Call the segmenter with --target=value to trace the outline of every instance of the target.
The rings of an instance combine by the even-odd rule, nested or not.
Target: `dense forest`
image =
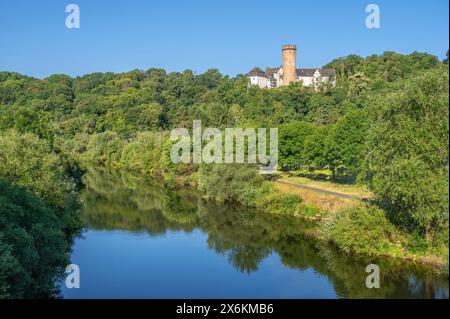
[[[448,213],[449,79],[448,59],[442,62],[430,54],[414,52],[408,55],[386,52],[364,58],[352,55],[334,60],[324,67],[336,69],[336,87],[326,84],[316,89],[304,87],[300,83],[269,90],[249,86],[246,76],[241,75],[231,78],[214,69],[198,75],[191,71],[168,73],[161,69],[137,70],[119,74],[95,73],[75,78],[65,75],[53,75],[44,79],[38,79],[11,72],[0,72],[0,297],[53,296],[56,292],[50,288],[66,263],[71,242],[81,227],[78,193],[80,175],[86,165],[109,166],[161,177],[171,185],[193,184],[209,199],[239,204],[277,214],[298,213],[302,198],[275,190],[272,184],[260,176],[253,165],[176,165],[170,161],[170,130],[178,127],[192,128],[192,120],[202,120],[202,127],[279,127],[279,169],[284,171],[325,172],[332,179],[367,185],[377,196],[372,203],[330,216],[322,228],[322,237],[333,242],[345,251],[397,254],[398,245],[416,254],[427,253],[442,255],[448,260]]]

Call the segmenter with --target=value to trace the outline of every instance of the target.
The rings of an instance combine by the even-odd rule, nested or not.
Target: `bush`
[[[298,212],[301,200],[297,195],[279,192],[268,182],[264,182],[261,176],[258,176],[256,165],[240,164],[214,164],[210,165],[202,165],[199,172],[199,181],[198,188],[209,198],[218,202],[225,202],[239,204],[250,207],[254,207],[260,211],[278,214],[294,213]]]
[[[315,206],[311,205],[303,205],[301,208],[301,214],[305,217],[310,217],[308,218],[314,217],[321,214],[322,213],[320,209]]]
[[[276,214],[294,214],[298,212],[301,201],[300,197],[294,194],[284,193],[279,192],[273,188],[270,192],[261,195],[256,202],[256,207],[258,210]]]
[[[258,175],[256,165],[242,164],[212,164],[210,165],[202,165],[200,168],[198,186],[199,190],[215,201],[241,204],[254,207],[256,204],[256,199],[260,193],[264,190],[263,183],[263,179]]]
[[[381,209],[369,205],[359,206],[345,209],[334,215],[331,220],[325,223],[322,229],[322,234],[324,238],[336,244],[341,249],[347,252],[374,254],[379,254],[392,249],[392,242],[396,237],[396,232],[394,226],[390,223]]]
[[[105,131],[105,132],[92,135],[89,137],[89,141],[86,147],[87,151],[83,155],[83,159],[91,163],[105,165],[113,165],[119,163],[121,153],[126,143],[121,139],[117,133],[109,131]]]

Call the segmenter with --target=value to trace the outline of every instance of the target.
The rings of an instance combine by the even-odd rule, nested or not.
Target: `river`
[[[65,298],[449,298],[449,283],[447,275],[438,275],[427,268],[396,260],[354,256],[340,252],[334,247],[313,238],[314,224],[291,217],[257,213],[251,210],[207,203],[194,190],[187,188],[175,190],[153,179],[124,172],[97,169],[88,171],[83,179],[85,187],[81,194],[84,207],[84,216],[87,226],[82,236],[75,241],[70,261],[80,267],[80,288],[68,288],[61,282],[61,295]],[[368,264],[377,264],[380,269],[380,288],[367,289],[365,282],[368,274],[364,271]]]

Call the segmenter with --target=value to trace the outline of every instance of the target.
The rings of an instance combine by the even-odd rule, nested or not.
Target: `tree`
[[[116,133],[110,131],[106,131],[102,133],[96,134],[90,136],[89,141],[87,145],[87,150],[84,154],[83,157],[91,163],[94,163],[104,165],[112,165],[117,163],[120,159],[121,152],[125,144]]]
[[[57,212],[22,187],[14,186],[0,179],[0,298],[43,298],[56,297],[58,292],[55,287],[55,282],[62,278],[65,267],[69,262],[68,258],[72,239],[64,231],[64,221]]]
[[[331,130],[326,142],[328,162],[334,175],[338,166],[344,166],[350,175],[355,175],[359,167],[360,160],[363,155],[368,125],[368,120],[366,112],[363,110],[354,110],[349,112],[339,120]]]
[[[127,122],[134,126],[134,131],[146,131],[150,130],[155,131],[161,126],[161,118],[163,110],[161,104],[153,102],[149,104],[143,104],[138,106],[131,109],[127,112]]]
[[[54,297],[57,292],[54,287],[55,281],[61,277],[65,267],[68,263],[68,257],[73,238],[78,232],[82,225],[79,212],[79,203],[74,182],[67,174],[63,159],[52,151],[48,143],[29,133],[21,135],[15,129],[0,133],[0,298],[43,298]]]
[[[120,162],[123,166],[131,170],[138,171],[145,173],[152,173],[161,172],[162,168],[161,161],[163,157],[162,141],[165,137],[160,134],[152,132],[142,132],[138,134],[136,139],[124,147],[121,153]]]
[[[324,168],[328,166],[330,157],[327,152],[328,152],[327,142],[329,131],[329,127],[320,127],[312,133],[314,134],[308,135],[305,139],[304,146],[304,150],[303,154],[306,165],[311,168]]]
[[[25,187],[47,204],[70,215],[75,204],[76,190],[74,181],[67,174],[66,169],[60,156],[54,153],[47,142],[31,134],[20,134],[14,130],[0,133],[0,177],[7,180],[16,185]]]
[[[449,123],[448,125],[449,111],[448,97],[449,93],[447,68],[439,68],[398,83],[389,94],[375,98],[370,109],[371,121],[368,137],[367,153],[363,167],[366,179],[381,203],[390,213],[391,218],[397,223],[409,229],[420,229],[430,243],[433,231],[448,227],[448,188],[449,184],[448,167]]]
[[[345,79],[356,72],[364,62],[364,58],[356,55],[351,55],[336,59],[324,66],[324,68],[332,68],[336,69],[337,77],[338,81],[345,81]]]
[[[362,96],[367,90],[369,87],[369,79],[361,72],[357,72],[349,77],[348,79],[349,85],[348,91],[350,96],[358,98]]]
[[[297,169],[306,163],[303,156],[305,139],[315,131],[315,126],[306,122],[297,121],[284,125],[280,128],[279,139],[279,164],[284,169]]]

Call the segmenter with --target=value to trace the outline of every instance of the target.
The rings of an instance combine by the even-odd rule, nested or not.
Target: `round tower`
[[[296,45],[286,44],[288,45],[283,45],[282,49],[283,63],[283,85],[287,85],[292,82],[296,82],[297,80],[296,63]]]

